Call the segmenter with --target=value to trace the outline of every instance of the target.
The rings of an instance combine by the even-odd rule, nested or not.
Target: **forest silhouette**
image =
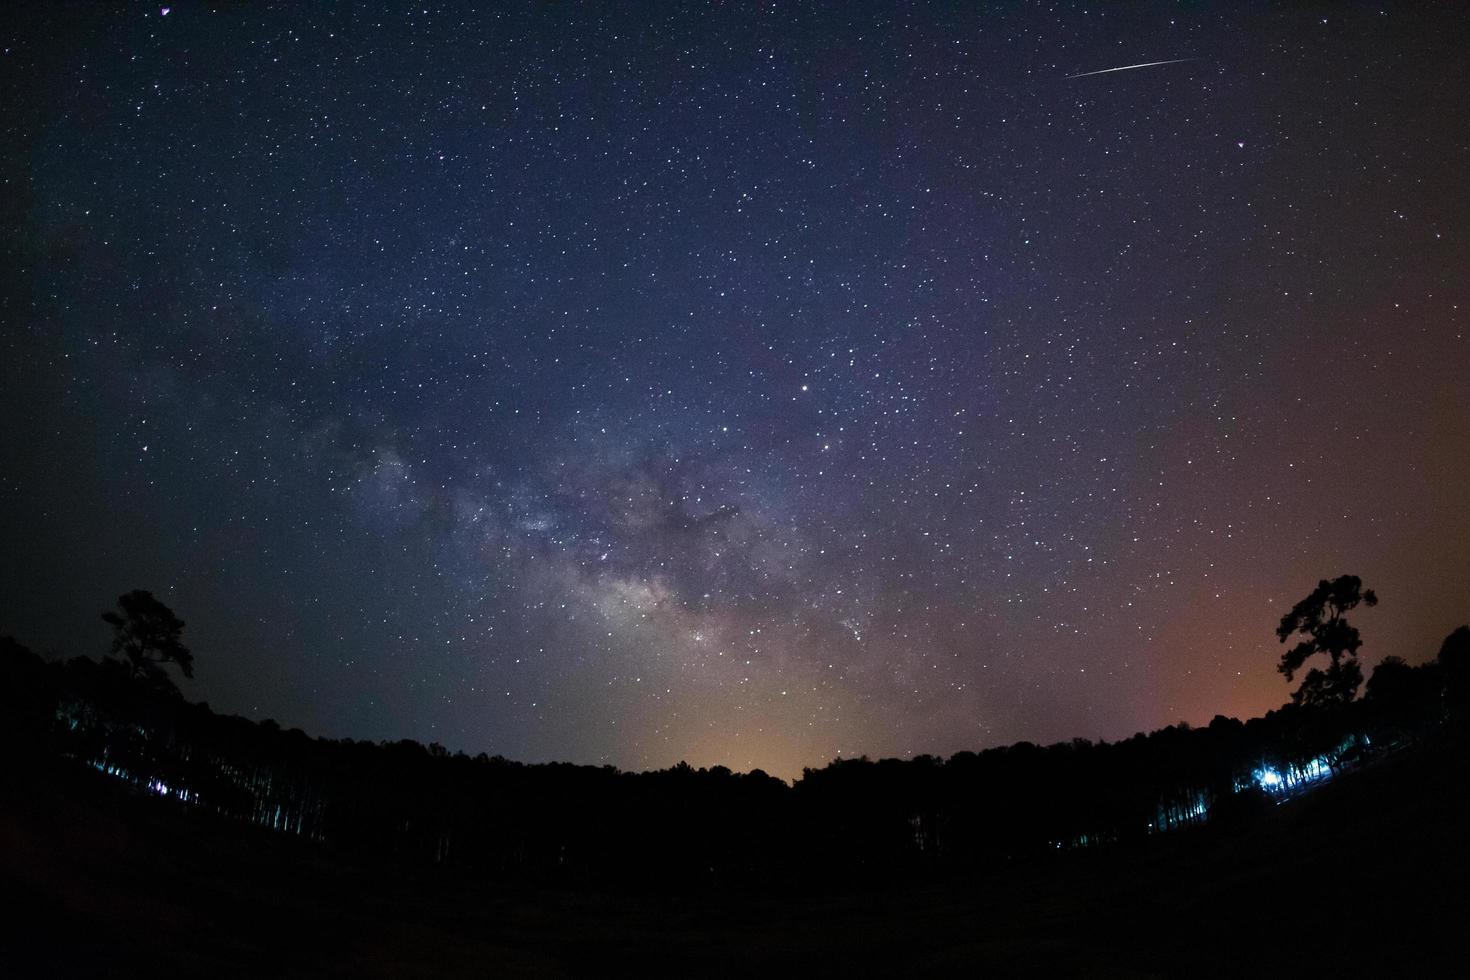
[[[758,770],[741,775],[721,766],[627,773],[608,766],[522,763],[405,740],[379,743],[307,736],[274,723],[224,715],[182,697],[166,671],[192,672],[193,656],[180,639],[184,623],[148,592],[129,592],[104,618],[114,629],[113,657],[48,662],[9,637],[0,641],[1,738],[17,771],[35,771],[39,760],[103,773],[142,795],[316,842],[329,852],[359,860],[450,868],[496,880],[668,890],[842,887],[953,875],[1063,852],[1114,847],[1205,824],[1242,823],[1325,780],[1428,741],[1461,739],[1470,713],[1470,626],[1453,631],[1435,658],[1418,667],[1390,657],[1373,672],[1362,699],[1355,698],[1359,637],[1342,614],[1373,595],[1353,576],[1323,583],[1283,618],[1278,637],[1307,636],[1281,662],[1287,676],[1315,653],[1328,654],[1330,667],[1310,672],[1292,704],[1245,722],[1219,715],[1205,727],[1180,724],[1112,743],[1081,740],[1041,746],[1026,742],[938,758],[836,760],[787,784]]]

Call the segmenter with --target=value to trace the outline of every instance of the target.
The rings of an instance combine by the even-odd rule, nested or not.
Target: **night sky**
[[[1286,701],[1275,622],[1322,577],[1358,573],[1383,602],[1357,614],[1366,658],[1427,659],[1470,612],[1470,12],[1460,5],[1040,5],[293,4],[6,4],[0,63],[0,629],[51,655],[104,654],[109,632],[97,615],[125,590],[149,588],[182,615],[197,661],[189,698],[333,738],[416,739],[528,761],[756,767],[787,777],[840,755],[946,754],[1024,739],[1110,738],[1219,713],[1252,716]]]

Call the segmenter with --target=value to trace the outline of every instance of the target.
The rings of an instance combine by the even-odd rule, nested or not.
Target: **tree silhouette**
[[[1461,625],[1445,638],[1438,655],[1437,661],[1441,666],[1444,677],[1444,701],[1452,719],[1461,723],[1470,713],[1470,625]]]
[[[1363,590],[1360,577],[1345,575],[1331,581],[1321,580],[1315,590],[1283,617],[1276,631],[1278,640],[1283,643],[1297,633],[1307,637],[1282,655],[1278,669],[1289,682],[1309,658],[1321,652],[1328,655],[1331,663],[1325,671],[1314,667],[1306,675],[1292,698],[1294,703],[1307,706],[1329,706],[1351,702],[1363,680],[1356,654],[1361,645],[1359,631],[1345,620],[1344,614],[1361,604],[1372,607],[1379,601],[1373,590]]]
[[[1470,625],[1463,625],[1458,627],[1444,639],[1437,658],[1448,667],[1458,668],[1462,662],[1470,666]]]
[[[1413,668],[1399,656],[1387,656],[1377,666],[1368,681],[1366,695],[1368,699],[1396,698],[1401,696],[1401,692],[1411,683]]]
[[[117,604],[120,612],[103,612],[102,619],[113,627],[114,633],[110,649],[113,654],[122,654],[132,677],[162,687],[174,687],[163,667],[171,663],[178,666],[184,677],[192,678],[193,653],[181,642],[180,635],[185,623],[176,616],[171,609],[145,590],[134,590],[119,597]]]

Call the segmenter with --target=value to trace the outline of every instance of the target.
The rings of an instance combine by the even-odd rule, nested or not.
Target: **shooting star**
[[[1100,74],[1149,67],[1187,62],[1197,60],[1199,58],[1182,58],[1144,63],[1092,71],[1065,76],[1064,80],[1090,76]]]

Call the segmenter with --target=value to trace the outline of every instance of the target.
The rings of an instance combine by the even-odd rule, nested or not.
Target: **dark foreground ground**
[[[1470,967],[1470,882],[1470,767],[1462,751],[1443,746],[1406,752],[1336,781],[1249,824],[1157,838],[1141,850],[1085,853],[955,881],[817,897],[734,896],[663,897],[518,890],[433,875],[351,867],[298,840],[180,812],[168,804],[131,795],[99,775],[71,768],[7,772],[0,800],[0,976],[298,977],[747,976],[1081,975],[1102,977],[1311,975],[1461,977]]]

